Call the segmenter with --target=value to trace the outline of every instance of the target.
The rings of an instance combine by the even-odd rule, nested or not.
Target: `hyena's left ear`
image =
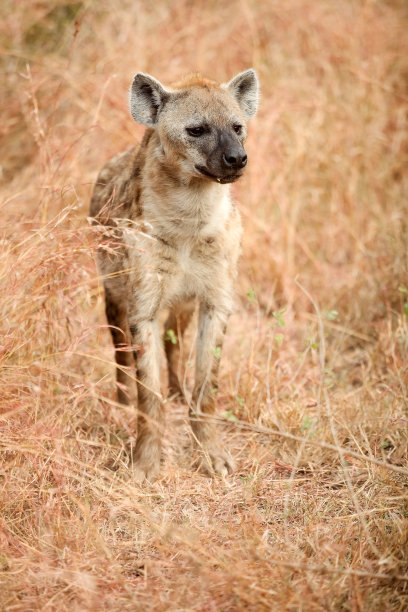
[[[171,94],[165,89],[161,83],[149,75],[142,73],[137,73],[134,78],[129,93],[129,103],[131,115],[135,121],[149,127],[154,127],[157,121],[160,111]]]
[[[229,83],[225,84],[225,86],[230,93],[237,101],[246,119],[249,119],[254,116],[257,110],[259,97],[259,82],[256,73],[252,68],[236,75]]]

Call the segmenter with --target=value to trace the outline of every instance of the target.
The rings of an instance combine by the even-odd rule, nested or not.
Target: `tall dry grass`
[[[11,2],[2,2],[1,36],[2,64],[0,309],[1,408],[0,607],[5,610],[349,610],[353,612],[408,609],[407,381],[408,377],[407,134],[408,68],[407,9],[405,2],[290,0],[286,2],[160,0]],[[238,471],[226,480],[209,479],[193,471],[185,409],[167,403],[168,433],[162,479],[152,485],[136,486],[128,459],[134,415],[115,405],[113,356],[94,259],[98,238],[86,221],[89,197],[97,171],[111,155],[141,139],[142,129],[131,121],[127,107],[127,89],[134,72],[142,69],[167,83],[193,69],[223,81],[251,65],[259,71],[263,101],[247,140],[250,164],[245,178],[233,188],[243,216],[245,233],[235,313],[231,321],[223,357],[218,404],[223,440],[237,459]],[[191,384],[190,358],[185,379]]]

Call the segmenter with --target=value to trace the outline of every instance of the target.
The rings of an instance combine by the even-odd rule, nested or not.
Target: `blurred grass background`
[[[6,610],[156,610],[405,610],[407,605],[407,546],[408,216],[407,195],[408,9],[405,1],[309,0],[174,1],[51,1],[6,2],[0,8],[1,87],[0,330],[1,490],[0,523],[0,604]],[[184,409],[167,404],[169,431],[162,481],[139,488],[133,483],[128,461],[134,416],[115,405],[113,356],[94,259],[98,238],[87,222],[89,198],[97,172],[110,156],[140,140],[144,129],[132,122],[127,105],[127,91],[133,75],[140,69],[167,84],[192,70],[224,82],[251,65],[258,71],[262,90],[260,111],[250,125],[248,143],[249,165],[244,179],[233,186],[245,227],[237,300],[223,354],[219,409],[225,443],[237,458],[238,472],[224,483],[193,473]],[[191,383],[192,367],[187,364],[187,382]]]

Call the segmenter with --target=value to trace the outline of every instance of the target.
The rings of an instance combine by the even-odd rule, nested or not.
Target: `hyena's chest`
[[[166,216],[161,209],[160,204],[150,192],[145,200],[144,221],[144,231],[136,234],[131,266],[137,271],[138,283],[149,288],[149,293],[156,291],[160,296],[161,305],[166,306],[175,301],[191,297],[205,300],[215,287],[222,288],[226,276],[231,274],[230,234],[234,234],[234,226],[239,223],[239,216],[226,191],[221,198],[215,198],[211,189],[205,198],[195,199],[188,193],[176,193],[167,206],[173,213]]]
[[[193,241],[182,241],[178,244],[170,246],[154,239],[150,240],[144,236],[136,248],[133,247],[130,257],[131,268],[134,272],[134,279],[138,291],[142,290],[160,297],[161,306],[164,307],[176,301],[192,297],[203,299],[213,290],[214,286],[219,286],[229,271],[226,257],[219,239],[209,238]]]
[[[175,298],[182,298],[190,295],[202,299],[216,286],[222,282],[223,276],[228,273],[225,256],[220,243],[220,239],[210,238],[206,238],[192,244],[187,243],[179,247],[174,255],[174,266],[170,271],[168,279],[168,297],[171,301]]]

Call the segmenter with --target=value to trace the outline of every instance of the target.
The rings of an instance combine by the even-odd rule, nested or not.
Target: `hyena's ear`
[[[254,116],[257,110],[259,97],[259,82],[256,73],[252,68],[236,75],[230,82],[225,85],[230,94],[236,99],[246,119],[249,119]]]
[[[135,121],[146,126],[152,127],[156,124],[158,117],[160,111],[171,94],[165,89],[161,83],[149,75],[142,73],[135,74],[129,93],[129,103],[131,115]]]

